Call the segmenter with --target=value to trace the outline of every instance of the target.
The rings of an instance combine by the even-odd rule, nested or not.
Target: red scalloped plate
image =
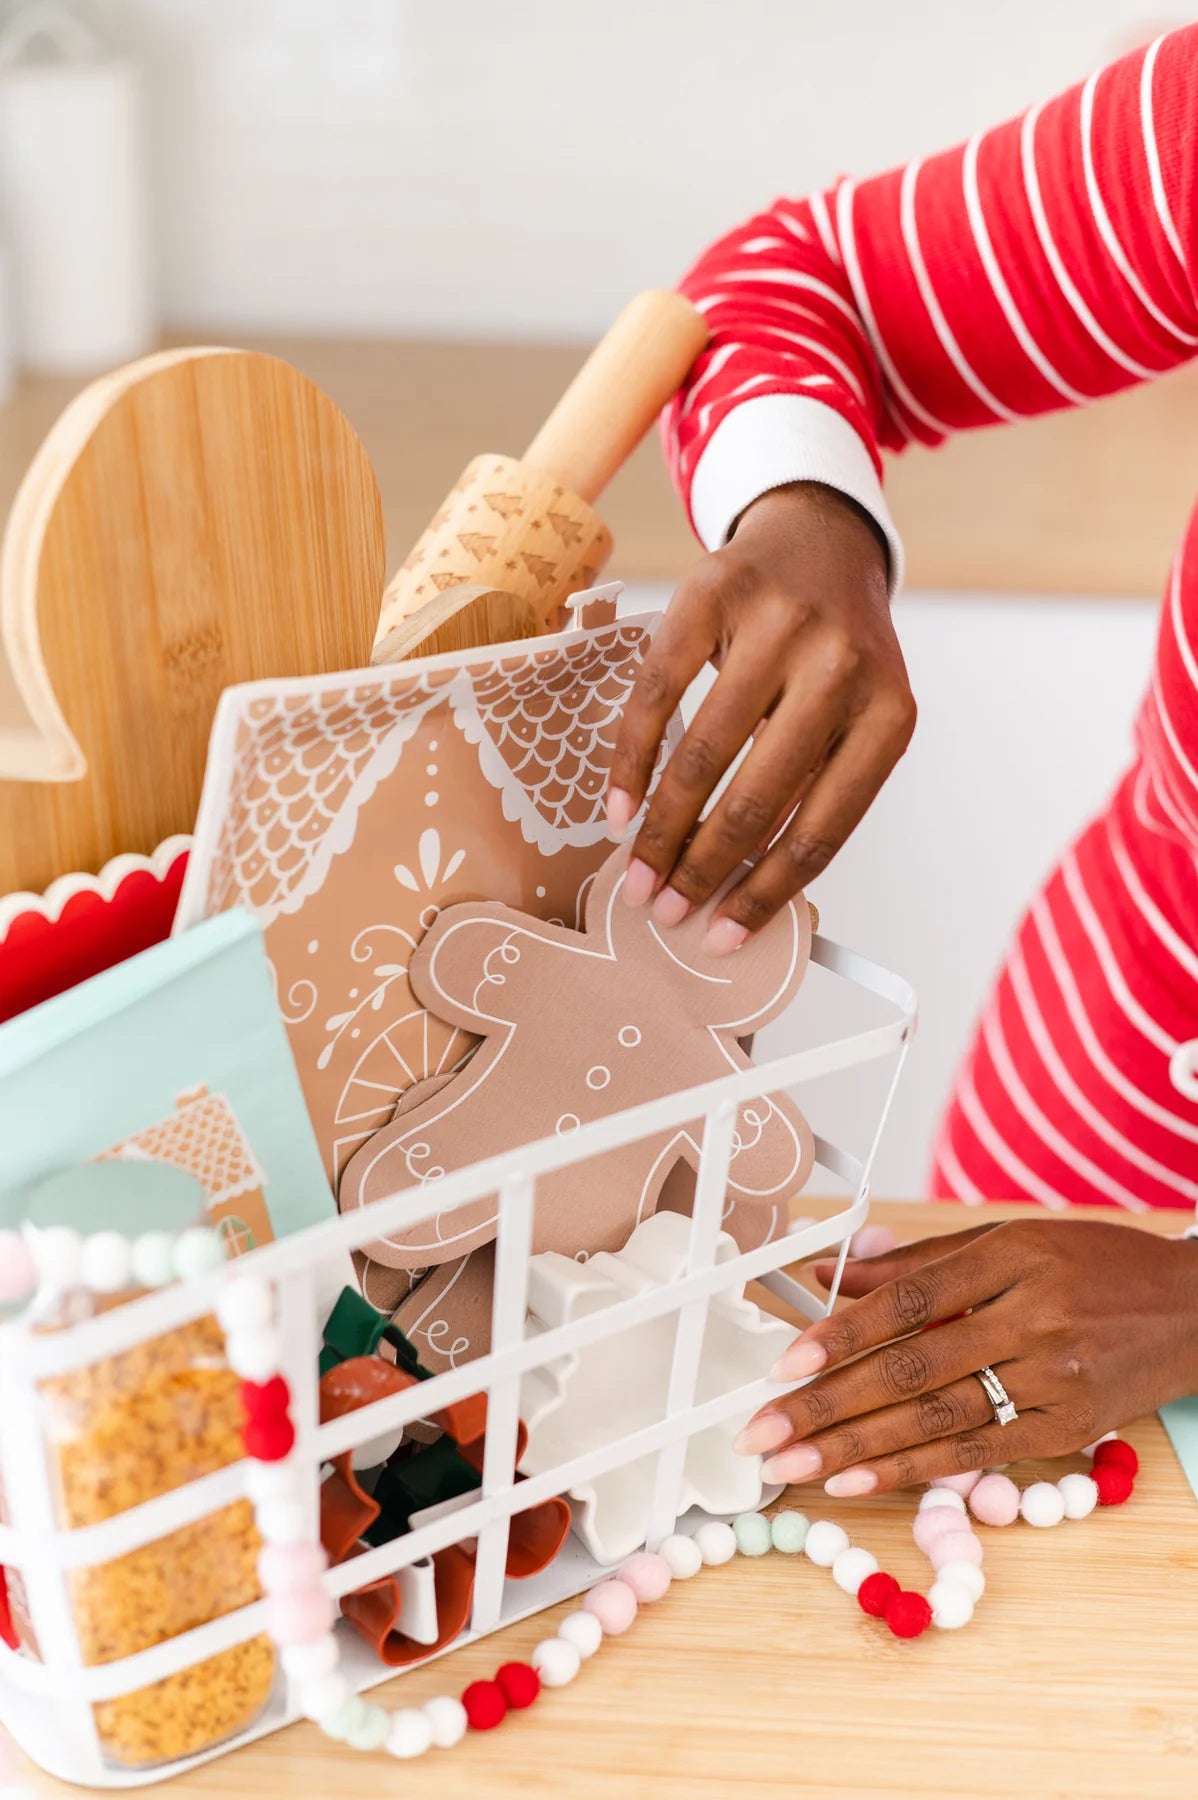
[[[150,857],[127,855],[112,860],[97,876],[74,874],[57,879],[42,897],[20,892],[0,900],[0,1023],[165,939],[170,932],[187,863],[191,839],[177,835],[165,841]]]

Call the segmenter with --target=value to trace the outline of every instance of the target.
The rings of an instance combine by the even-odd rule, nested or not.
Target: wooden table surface
[[[1181,531],[1198,491],[1198,370],[1185,370],[1087,409],[961,436],[934,453],[914,448],[890,463],[887,482],[891,507],[906,544],[910,589],[1159,596]],[[520,454],[574,372],[584,352],[580,347],[232,336],[229,340],[291,360],[330,394],[358,430],[376,467],[386,510],[389,570],[397,567],[470,457],[485,450]],[[628,579],[674,580],[698,553],[652,436],[617,478],[599,506],[616,539],[610,574]],[[83,383],[72,379],[27,378],[0,414],[0,513],[4,513],[29,462],[53,420]],[[170,343],[197,341],[176,333]]]
[[[527,1800],[558,1793],[576,1800],[788,1800],[805,1795],[850,1800],[1008,1800],[1013,1793],[1037,1800],[1182,1800],[1198,1791],[1198,1509],[1156,1418],[1128,1429],[1143,1465],[1132,1502],[1054,1530],[985,1531],[987,1590],[974,1622],[963,1631],[899,1643],[803,1558],[738,1559],[677,1586],[624,1637],[606,1645],[571,1687],[547,1693],[531,1713],[401,1771],[384,1756],[353,1755],[300,1724],[147,1793],[254,1800],[269,1792],[298,1800],[343,1800],[425,1791],[439,1800]],[[928,1567],[911,1544],[912,1495],[852,1503],[825,1501],[819,1488],[792,1490],[783,1503],[835,1517],[904,1581],[927,1587]],[[399,1679],[377,1695],[410,1704],[492,1673],[503,1659],[526,1657],[564,1606]],[[907,1238],[959,1227],[960,1208],[903,1204],[874,1211]],[[39,1794],[75,1792],[43,1779]],[[1176,1232],[1177,1220],[1161,1215],[1158,1229]],[[994,1217],[1034,1209],[993,1208]]]

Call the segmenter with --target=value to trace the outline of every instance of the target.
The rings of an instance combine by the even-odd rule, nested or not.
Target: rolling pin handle
[[[522,462],[548,476],[592,504],[651,427],[658,414],[679,389],[707,341],[707,323],[693,305],[677,292],[664,290],[644,292],[630,302],[598,344],[531,443]]]

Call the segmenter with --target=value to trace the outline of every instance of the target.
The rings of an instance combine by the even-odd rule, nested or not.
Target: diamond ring
[[[993,1408],[995,1421],[1002,1427],[1017,1420],[1018,1413],[1003,1384],[992,1368],[987,1366],[976,1372],[976,1377],[981,1384]]]

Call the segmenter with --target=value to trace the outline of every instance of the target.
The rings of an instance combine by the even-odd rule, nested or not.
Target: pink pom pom
[[[265,1545],[260,1553],[257,1566],[260,1582],[268,1595],[284,1594],[317,1586],[327,1566],[327,1557],[319,1544],[312,1542],[272,1543]]]
[[[622,1579],[609,1579],[590,1589],[583,1599],[583,1608],[598,1619],[605,1636],[619,1635],[626,1631],[634,1621],[638,1610],[637,1596],[632,1587]]]
[[[631,1588],[637,1601],[642,1604],[655,1602],[664,1596],[670,1585],[672,1577],[669,1565],[661,1555],[639,1551],[628,1559],[620,1569],[619,1578]]]
[[[955,1532],[945,1534],[936,1540],[928,1554],[932,1567],[938,1570],[947,1563],[961,1561],[980,1567],[983,1561],[983,1549],[980,1539],[970,1530],[959,1530]]]
[[[14,1744],[8,1733],[0,1726],[0,1785],[7,1785],[15,1779],[18,1768],[18,1761]]]
[[[275,1642],[284,1648],[313,1643],[327,1634],[332,1628],[335,1616],[334,1602],[323,1588],[314,1586],[289,1593],[276,1595],[270,1600],[268,1608],[269,1632]]]
[[[21,1234],[11,1230],[2,1230],[0,1234],[0,1304],[20,1302],[36,1287],[36,1270],[30,1250]]]
[[[957,1508],[947,1506],[930,1508],[917,1514],[913,1524],[912,1534],[917,1547],[927,1555],[933,1546],[939,1539],[950,1533],[960,1533],[967,1528],[964,1515]]]
[[[849,1255],[853,1258],[864,1258],[887,1254],[898,1247],[898,1238],[888,1227],[877,1223],[864,1225],[852,1237],[849,1248]]]
[[[932,1488],[951,1490],[966,1498],[983,1478],[982,1470],[975,1470],[960,1474],[937,1479],[930,1484]]]
[[[980,1480],[967,1498],[969,1509],[980,1522],[997,1527],[1010,1525],[1019,1517],[1020,1493],[1016,1484],[1008,1477],[999,1473],[991,1473]]]

